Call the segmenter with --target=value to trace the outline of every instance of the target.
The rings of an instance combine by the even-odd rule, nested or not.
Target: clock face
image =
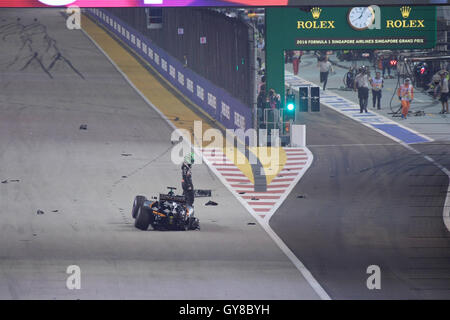
[[[372,8],[368,7],[354,7],[349,11],[348,16],[348,21],[351,27],[356,30],[364,30],[368,28],[373,22],[375,18],[375,14]]]

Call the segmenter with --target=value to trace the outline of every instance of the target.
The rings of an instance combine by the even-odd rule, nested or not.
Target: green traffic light
[[[286,97],[286,107],[287,111],[291,112],[295,110],[295,95],[291,94],[288,94]]]

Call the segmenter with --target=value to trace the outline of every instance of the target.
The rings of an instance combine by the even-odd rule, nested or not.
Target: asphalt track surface
[[[0,54],[0,180],[6,182],[0,184],[0,299],[271,299],[318,299],[317,295],[300,273],[263,230],[205,165],[193,166],[195,188],[211,188],[218,207],[204,207],[205,199],[196,199],[196,214],[201,220],[201,231],[183,232],[140,231],[134,228],[130,212],[132,200],[136,194],[155,195],[167,186],[180,186],[180,168],[170,161],[170,127],[135,91],[90,40],[79,30],[68,30],[58,10],[24,9],[18,10],[0,9],[0,24],[15,22],[19,16],[23,25],[32,24],[35,16],[39,18],[38,24],[30,29],[17,28],[9,30]],[[81,269],[81,290],[67,290],[68,265],[78,265]],[[30,56],[30,52],[37,52],[43,64]],[[30,41],[23,46],[24,32]],[[79,130],[81,124],[87,124],[87,130]]]
[[[270,221],[272,228],[304,264],[332,299],[450,299],[450,234],[443,222],[443,208],[448,186],[448,177],[438,168],[419,155],[388,138],[324,106],[319,113],[302,114],[301,122],[307,126],[307,145],[314,155],[314,162]],[[446,142],[434,142],[429,144],[413,145],[416,149],[430,156],[444,166],[450,168],[450,144]],[[369,276],[366,272],[369,265],[379,265],[381,272],[381,290],[368,290],[366,283]]]
[[[47,34],[54,42],[43,36],[43,29],[38,26],[32,27],[30,47],[44,60],[43,66],[22,47],[21,30],[9,29],[0,57],[0,180],[7,182],[0,184],[0,299],[122,299],[301,299],[318,297],[298,271],[259,226],[247,224],[255,221],[204,165],[194,167],[194,181],[197,188],[211,188],[218,207],[204,207],[205,199],[196,199],[196,214],[201,219],[202,230],[193,232],[140,232],[133,227],[129,211],[134,194],[154,195],[169,185],[179,186],[179,168],[170,161],[170,127],[140,97],[82,32],[67,30],[63,19],[56,10],[14,10],[0,9],[0,24],[12,22],[19,16],[23,25],[31,25],[35,16],[47,27]],[[442,222],[442,206],[448,183],[448,177],[424,159],[389,139],[323,107],[321,113],[305,115],[308,148],[315,154],[313,164],[271,221],[271,226],[312,273],[331,298],[450,298],[450,236]],[[448,166],[449,144],[437,143],[413,146]],[[374,264],[379,265],[382,273],[382,289],[369,291],[366,286],[366,267]],[[66,267],[75,264],[82,269],[82,290],[66,289]],[[87,124],[87,130],[79,130],[80,124]]]

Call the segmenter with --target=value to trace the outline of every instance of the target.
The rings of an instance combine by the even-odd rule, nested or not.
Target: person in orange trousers
[[[413,87],[410,83],[410,79],[406,77],[404,84],[399,87],[397,92],[400,102],[401,100],[402,114],[402,119],[406,119],[410,108],[411,103],[413,100],[414,96],[414,92]]]

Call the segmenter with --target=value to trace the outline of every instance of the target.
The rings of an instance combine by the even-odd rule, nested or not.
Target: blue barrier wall
[[[253,41],[252,27],[241,19],[228,17],[224,14],[208,8],[195,8],[181,7],[163,8],[161,18],[163,22],[161,28],[153,29],[148,29],[149,18],[146,11],[150,8],[136,7],[127,8],[119,7],[117,8],[102,8],[109,13],[118,18],[152,41],[157,46],[182,63],[188,62],[188,68],[218,87],[222,88],[245,105],[249,106],[253,103],[254,73],[251,62],[254,58],[252,45]],[[203,43],[199,40],[203,37],[207,41]]]
[[[252,113],[251,109],[222,89],[216,86],[209,81],[189,69],[184,67],[182,63],[157,46],[150,40],[122,21],[108,12],[98,8],[89,8],[86,12],[89,16],[105,27],[124,42],[157,70],[162,76],[194,103],[199,106],[213,118],[229,129],[248,129],[252,127]]]

